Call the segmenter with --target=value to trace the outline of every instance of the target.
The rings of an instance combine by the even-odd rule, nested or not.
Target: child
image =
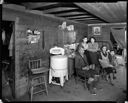
[[[110,52],[111,56],[111,60],[110,63],[115,67],[119,66],[118,65],[118,62],[116,57],[115,54],[114,50],[111,50]]]
[[[117,57],[116,56],[114,50],[111,50],[110,53],[111,59],[110,60],[110,64],[112,64],[114,68],[114,75],[116,72],[116,68],[118,65]],[[114,77],[115,79],[117,78],[115,77]]]

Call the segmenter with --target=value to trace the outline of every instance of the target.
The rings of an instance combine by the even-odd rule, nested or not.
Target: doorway
[[[2,24],[2,98],[4,98],[5,100],[5,98],[9,100],[10,99],[15,98],[15,46],[14,48],[15,43],[13,42],[15,42],[14,37],[14,28],[15,22],[13,21],[4,21],[3,19]],[[6,93],[7,91],[7,95]]]

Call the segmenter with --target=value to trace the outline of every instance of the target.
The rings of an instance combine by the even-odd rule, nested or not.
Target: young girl
[[[82,39],[81,46],[85,47],[84,48],[84,51],[88,49],[88,45],[87,41],[88,41],[87,37],[85,37]]]
[[[97,43],[95,38],[93,37],[91,37],[88,43],[88,49],[87,49],[89,57],[89,64],[93,67],[91,68],[95,68],[99,75],[99,65],[98,56],[98,52],[97,51],[99,50],[99,46],[98,43]]]

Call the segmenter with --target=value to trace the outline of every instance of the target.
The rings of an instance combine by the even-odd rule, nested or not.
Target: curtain
[[[126,47],[125,38],[125,28],[111,28],[112,34],[113,35],[115,39],[118,44],[122,49]]]
[[[115,40],[114,35],[113,37],[112,32],[110,32],[110,39],[112,43],[113,44],[117,43]]]

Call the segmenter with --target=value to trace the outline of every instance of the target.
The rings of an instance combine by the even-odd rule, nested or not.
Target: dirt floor
[[[62,88],[59,86],[51,84],[49,85],[48,83],[48,96],[44,93],[38,94],[34,96],[33,101],[117,101],[115,102],[120,103],[126,99],[126,93],[122,91],[126,90],[126,68],[123,66],[119,66],[121,67],[117,68],[117,76],[116,74],[117,79],[114,82],[114,86],[112,86],[105,81],[106,80],[101,80],[100,83],[103,89],[102,91],[100,90],[96,90],[97,95],[91,95],[88,90],[84,88],[83,84],[80,80],[77,85],[75,82],[74,77],[70,78],[67,82],[66,80],[64,87]],[[26,95],[20,98],[19,101],[28,101],[29,99],[28,95],[26,93]]]

